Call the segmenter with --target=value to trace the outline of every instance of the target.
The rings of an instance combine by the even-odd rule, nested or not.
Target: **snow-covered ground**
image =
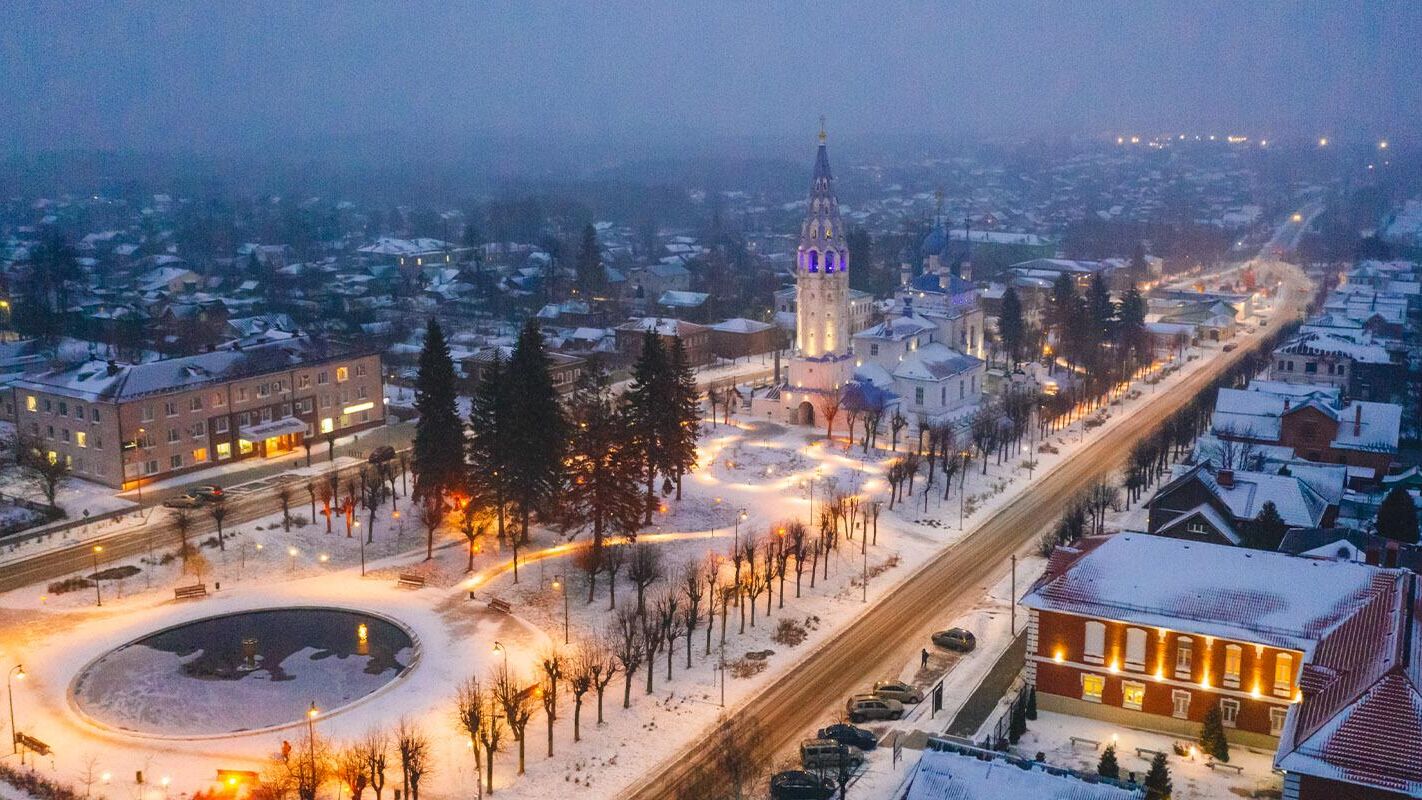
[[[378,513],[362,579],[360,537],[370,532],[364,514],[349,539],[339,519],[329,535],[322,520],[284,530],[278,513],[232,530],[224,551],[205,545],[186,573],[172,554],[154,553],[133,563],[139,573],[103,583],[103,608],[95,608],[93,589],[54,594],[45,586],[22,587],[0,595],[0,667],[23,661],[30,676],[15,694],[20,729],[54,745],[57,755],[43,768],[68,781],[91,757],[119,777],[138,769],[172,778],[175,797],[207,786],[217,767],[259,769],[280,744],[301,734],[287,729],[212,739],[168,740],[104,729],[75,713],[70,687],[84,665],[120,646],[177,622],[241,610],[309,605],[376,611],[401,623],[421,641],[420,662],[399,680],[343,708],[324,709],[316,724],[317,736],[347,740],[408,715],[434,737],[436,770],[421,787],[429,798],[468,796],[475,764],[452,713],[455,686],[471,674],[484,675],[503,658],[531,684],[539,652],[562,641],[565,617],[574,643],[607,629],[608,582],[601,576],[590,605],[587,582],[568,556],[579,547],[550,531],[537,531],[514,584],[506,551],[487,540],[468,575],[465,541],[450,525],[438,533],[433,560],[424,561],[424,535],[408,512],[397,516],[386,505]],[[699,469],[685,481],[683,500],[668,498],[641,540],[658,548],[671,566],[703,562],[741,537],[770,535],[775,522],[809,517],[811,507],[836,490],[886,499],[885,464],[892,454],[824,440],[823,431],[734,421],[707,427]],[[719,619],[708,655],[704,627],[692,638],[692,668],[686,669],[686,639],[678,642],[668,682],[666,652],[657,655],[653,694],[645,694],[646,666],[634,677],[629,711],[622,708],[622,677],[609,686],[599,726],[593,694],[584,700],[581,743],[572,742],[572,699],[563,688],[555,731],[555,758],[547,757],[543,714],[536,714],[528,732],[526,776],[515,775],[516,746],[508,742],[496,761],[495,784],[500,793],[515,797],[614,797],[653,765],[694,741],[720,715]],[[750,651],[773,650],[759,674],[725,678],[725,703],[729,707],[775,678],[802,653],[833,641],[836,630],[864,609],[858,531],[812,582],[807,571],[797,592],[793,573],[770,605],[760,596],[753,628],[733,608],[727,622],[726,661],[737,662]],[[908,503],[883,512],[867,560],[870,602],[929,558],[960,540],[958,487],[945,503],[940,478],[924,508],[921,476]],[[905,727],[942,726],[981,679],[1006,641],[1008,590],[1000,583],[959,623],[978,632],[981,651],[956,662],[941,661],[949,710],[933,722],[911,713]],[[1012,464],[974,465],[967,476],[966,530],[1028,486],[1027,474]],[[1036,479],[1072,457],[1083,437],[1075,426],[1048,439],[1059,452],[1036,454]],[[1084,434],[1088,441],[1143,406],[1152,388],[1106,409],[1107,423]],[[892,782],[888,747],[873,758],[865,786]],[[792,646],[772,640],[781,621],[793,621],[807,632],[803,642]],[[208,584],[210,597],[174,602],[172,588],[200,580]],[[1155,388],[1164,391],[1207,360],[1194,357]],[[424,589],[398,589],[396,576],[416,571],[428,580]],[[306,704],[282,694],[271,701],[289,704],[293,725],[302,725]],[[624,570],[617,585],[618,606],[636,601]],[[512,616],[487,610],[492,596],[513,604]],[[1025,560],[1019,570],[1019,590],[1041,564]],[[900,677],[934,681],[911,663]],[[310,518],[309,506],[297,503],[291,513]]]

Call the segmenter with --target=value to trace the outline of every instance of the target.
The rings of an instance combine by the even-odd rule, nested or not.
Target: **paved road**
[[[1035,541],[1072,496],[1118,469],[1134,445],[1206,387],[1213,378],[1254,348],[1244,347],[1222,354],[1171,391],[1154,394],[1148,411],[1142,409],[1113,428],[980,525],[956,545],[935,557],[869,608],[831,640],[804,657],[778,680],[760,690],[730,714],[758,725],[760,745],[771,755],[789,752],[806,731],[825,721],[846,697],[879,675],[896,675],[916,654],[935,628],[969,610],[1001,572],[1008,556]],[[698,796],[723,781],[710,773],[716,749],[705,744],[717,741],[719,734],[715,731],[649,770],[624,796],[632,800]],[[1281,293],[1281,312],[1274,315],[1279,322],[1299,308],[1297,282],[1290,281],[1288,294]]]

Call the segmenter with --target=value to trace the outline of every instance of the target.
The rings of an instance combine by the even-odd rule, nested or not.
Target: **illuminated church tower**
[[[825,144],[826,136],[822,126],[805,217],[796,254],[796,352],[790,364],[788,384],[782,388],[781,402],[793,422],[812,423],[822,416],[825,402],[838,399],[839,391],[853,376],[849,312],[849,256]]]

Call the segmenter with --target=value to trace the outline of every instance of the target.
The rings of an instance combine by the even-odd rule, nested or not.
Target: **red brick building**
[[[1041,708],[1190,737],[1198,736],[1206,711],[1219,707],[1231,742],[1274,748],[1300,695],[1299,675],[1317,643],[1358,606],[1404,582],[1406,573],[1349,562],[1331,562],[1141,534],[1119,534],[1055,552],[1045,574],[1021,601],[1030,611],[1027,669]]]
[[[1254,389],[1252,384],[1249,390],[1219,389],[1212,424],[1213,434],[1222,439],[1292,448],[1297,457],[1315,462],[1345,465],[1367,482],[1377,481],[1388,473],[1397,451],[1402,409],[1395,404],[1358,401],[1343,403],[1327,395],[1328,387],[1319,386],[1319,394],[1303,398]]]

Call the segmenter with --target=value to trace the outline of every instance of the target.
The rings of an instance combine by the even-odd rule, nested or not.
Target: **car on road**
[[[225,499],[224,490],[220,486],[213,484],[207,484],[194,487],[190,490],[191,494],[203,500],[212,501],[220,501]]]
[[[1222,348],[1223,352],[1231,352],[1237,349],[1237,345],[1233,343],[1228,343]]]
[[[844,723],[839,723],[817,730],[817,738],[831,740],[866,751],[872,750],[877,747],[877,737],[871,730]]]
[[[864,753],[857,748],[826,739],[806,739],[800,744],[800,755],[803,768],[807,770],[824,770],[828,769],[837,771],[841,768],[846,768],[851,772],[858,769],[864,762]]]
[[[938,647],[949,650],[966,653],[975,649],[976,641],[974,634],[962,628],[956,628],[935,632],[932,636],[932,642]]]
[[[162,505],[167,508],[176,509],[190,509],[200,507],[203,503],[202,499],[196,495],[192,494],[182,494],[163,501]]]
[[[396,451],[394,447],[390,445],[385,445],[374,448],[368,457],[368,461],[373,464],[380,464],[391,460],[396,457]]]
[[[893,720],[902,718],[904,711],[904,705],[898,701],[882,698],[872,694],[852,696],[847,702],[846,711],[851,722],[858,723],[870,720]]]
[[[923,701],[923,694],[915,687],[900,681],[891,680],[875,682],[871,693],[879,697],[894,700],[907,704],[915,704]]]
[[[770,781],[770,792],[772,800],[830,800],[836,790],[833,784],[826,780],[801,770],[790,770],[775,774]]]

